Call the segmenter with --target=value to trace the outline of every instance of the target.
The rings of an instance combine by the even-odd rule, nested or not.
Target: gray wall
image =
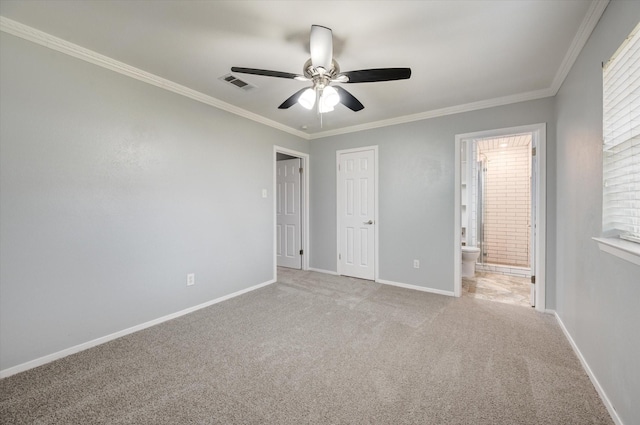
[[[640,422],[640,364],[637,359],[640,352],[640,267],[601,251],[591,237],[600,235],[602,212],[602,78],[601,63],[607,61],[640,19],[640,1],[611,1],[605,12],[556,97],[557,128],[557,312],[624,423],[631,424]]]
[[[548,152],[554,153],[554,102],[552,98],[543,99],[354,133],[313,140],[311,144],[311,253],[311,267],[336,272],[336,150],[373,145],[379,146],[379,279],[453,292],[454,178],[454,143],[456,134],[547,122],[547,142]],[[553,275],[547,278],[547,308],[555,307]],[[555,200],[549,197],[547,204],[550,211],[554,211]],[[547,177],[548,181],[554,181],[553,168],[549,168]],[[413,269],[413,259],[420,259],[420,269]],[[549,216],[546,221],[553,222],[553,216]]]
[[[273,279],[273,144],[308,152],[307,141],[3,33],[0,37],[0,119],[2,123],[0,138],[0,364],[1,370]],[[186,288],[186,273],[196,273],[196,285]],[[261,189],[268,189],[268,199],[261,198]]]

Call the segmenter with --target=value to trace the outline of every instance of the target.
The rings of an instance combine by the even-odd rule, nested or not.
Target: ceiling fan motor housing
[[[325,70],[324,68],[320,67],[317,68],[312,65],[311,58],[304,63],[303,69],[303,75],[307,78],[315,82],[315,79],[319,77],[324,77],[329,81],[334,79],[340,72],[340,68],[338,63],[333,59],[329,70]]]

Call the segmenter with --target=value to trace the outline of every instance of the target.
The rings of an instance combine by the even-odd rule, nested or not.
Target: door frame
[[[378,145],[374,145],[355,148],[336,150],[336,166],[335,170],[336,182],[336,254],[336,268],[338,276],[342,274],[341,263],[339,256],[341,245],[341,227],[342,221],[340,217],[340,210],[342,190],[340,186],[340,179],[338,167],[340,163],[340,155],[362,151],[373,150],[374,156],[374,183],[375,187],[374,192],[374,239],[374,281],[378,282],[379,276],[379,219],[378,215],[379,207],[379,184]]]
[[[303,168],[302,177],[300,198],[301,216],[301,233],[303,254],[302,257],[302,270],[308,270],[309,266],[309,245],[309,195],[310,167],[309,154],[283,147],[274,145],[273,152],[273,186],[272,184],[273,203],[273,279],[277,281],[277,201],[276,197],[277,187],[277,154],[280,153],[300,158],[301,160],[301,168]]]
[[[535,163],[536,187],[537,191],[535,195],[535,207],[536,227],[536,235],[534,243],[535,255],[535,263],[532,272],[536,277],[535,310],[542,312],[546,311],[546,216],[546,123],[535,124],[461,134],[455,135],[454,186],[454,296],[460,297],[462,293],[461,270],[461,150],[462,140],[468,140],[531,132],[533,138],[532,145],[536,145],[536,159]]]

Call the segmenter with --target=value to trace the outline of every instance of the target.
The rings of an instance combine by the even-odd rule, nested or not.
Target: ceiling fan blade
[[[306,81],[307,79],[306,77],[296,74],[277,71],[266,70],[250,68],[236,67],[232,67],[231,70],[233,72],[266,76],[273,77],[302,80]]]
[[[411,75],[411,68],[380,68],[378,69],[370,69],[353,71],[343,72],[338,75],[338,77],[345,76],[349,79],[345,83],[361,83],[370,82],[391,81],[396,80],[409,79]]]
[[[335,88],[338,92],[340,97],[340,101],[343,105],[352,110],[357,112],[364,109],[364,105],[356,98],[349,92],[343,88],[339,86],[335,86]]]
[[[307,87],[304,88],[298,91],[283,102],[278,108],[281,109],[287,109],[294,105],[296,103],[303,92],[309,88]]]
[[[312,65],[316,68],[322,68],[328,72],[331,68],[333,54],[332,35],[331,29],[317,25],[312,25],[310,36],[310,49]]]

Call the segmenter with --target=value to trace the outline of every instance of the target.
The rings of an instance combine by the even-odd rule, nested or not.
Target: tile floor
[[[475,278],[462,278],[462,295],[480,299],[530,307],[530,278],[513,276],[483,272],[476,272]]]

